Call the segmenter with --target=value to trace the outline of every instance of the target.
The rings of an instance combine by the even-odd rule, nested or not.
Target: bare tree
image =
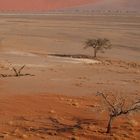
[[[16,76],[19,77],[17,76],[22,76],[21,72],[25,67],[25,65],[24,65],[19,69],[18,70],[14,67],[12,68],[15,73],[15,77]]]
[[[108,96],[103,93],[98,92],[97,95],[100,95],[104,100],[106,105],[107,105],[109,113],[109,118],[107,128],[106,133],[110,133],[111,131],[112,122],[114,119],[115,118],[116,118],[122,115],[125,115],[133,111],[137,111],[140,110],[140,99],[136,100],[138,101],[133,101],[129,106],[127,102],[127,100],[121,97],[121,98],[113,96],[113,99],[108,97]]]
[[[34,75],[26,73],[24,74],[21,73],[22,71],[25,67],[25,65],[24,65],[18,69],[14,67],[12,67],[12,71],[13,70],[15,74],[10,75],[12,74],[9,75],[5,74],[0,74],[0,77],[14,77],[27,76],[34,76]]]
[[[100,38],[96,39],[87,39],[85,42],[84,50],[85,49],[90,47],[94,49],[94,57],[96,58],[98,50],[99,51],[104,52],[105,49],[110,49],[112,45],[111,44],[110,40],[105,38],[101,39],[103,38]]]

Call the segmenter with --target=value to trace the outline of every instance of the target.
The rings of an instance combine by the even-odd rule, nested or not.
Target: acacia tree
[[[85,49],[90,47],[94,49],[94,58],[96,58],[98,50],[99,51],[104,52],[104,50],[109,49],[110,49],[112,45],[111,44],[110,40],[105,38],[101,39],[103,38],[100,38],[96,39],[87,39],[85,42],[84,50]]]
[[[137,99],[137,101],[133,101],[130,105],[130,101],[128,101],[125,99],[121,97],[122,98],[118,97],[112,96],[114,98],[109,98],[108,96],[103,93],[98,92],[97,95],[99,95],[103,98],[108,109],[109,115],[109,119],[108,121],[106,133],[110,133],[111,131],[112,121],[116,118],[117,118],[122,115],[125,115],[133,111],[140,111],[140,99]]]

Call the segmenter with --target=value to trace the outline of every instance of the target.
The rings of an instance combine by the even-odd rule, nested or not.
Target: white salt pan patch
[[[24,56],[34,57],[38,56],[32,53],[20,51],[7,51],[2,53],[7,54],[15,55]]]
[[[82,63],[92,64],[96,64],[101,63],[97,60],[87,59],[84,58],[84,59],[79,58],[81,59],[75,59],[78,61]]]
[[[73,58],[59,57],[53,56],[49,56],[47,57],[51,59],[49,60],[56,62],[69,63],[77,64],[80,63],[92,64],[96,64],[100,63],[100,61],[91,59],[81,58]]]
[[[101,62],[93,59],[79,58],[63,57],[53,56],[49,56],[45,57],[39,54],[29,53],[31,52],[14,51],[4,51],[6,52],[2,52],[1,51],[0,56],[2,56],[3,60],[5,59],[5,63],[4,61],[3,64],[5,67],[17,66],[21,67],[19,66],[26,65],[28,67],[47,67],[55,65],[59,63],[76,64],[97,64]]]

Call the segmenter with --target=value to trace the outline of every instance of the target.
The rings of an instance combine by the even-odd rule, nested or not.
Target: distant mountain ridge
[[[140,0],[0,0],[0,11],[44,11],[65,9],[66,10],[76,10],[74,9],[81,10],[111,10],[134,11],[140,11]]]

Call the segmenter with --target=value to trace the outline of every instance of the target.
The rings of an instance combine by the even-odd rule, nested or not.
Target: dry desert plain
[[[125,97],[127,103],[140,98],[140,16],[130,15],[114,15],[110,16],[100,15],[53,15],[0,15],[0,74],[9,75],[14,75],[13,66],[17,69],[24,65],[26,67],[22,70],[22,74],[31,74],[31,75],[16,77],[0,77],[0,139],[13,140],[27,139],[28,140],[39,140],[43,139],[54,140],[133,140],[139,140],[140,136],[140,116],[139,112],[119,117],[113,121],[112,132],[111,134],[105,134],[108,118],[108,112],[100,97],[95,95],[98,91],[110,95],[118,96],[119,95]],[[108,50],[104,53],[98,53],[98,58],[95,60],[87,58],[60,57],[56,54],[63,54],[75,56],[93,56],[93,49],[83,49],[84,45],[84,41],[88,38],[108,38],[112,43],[112,49]]]

